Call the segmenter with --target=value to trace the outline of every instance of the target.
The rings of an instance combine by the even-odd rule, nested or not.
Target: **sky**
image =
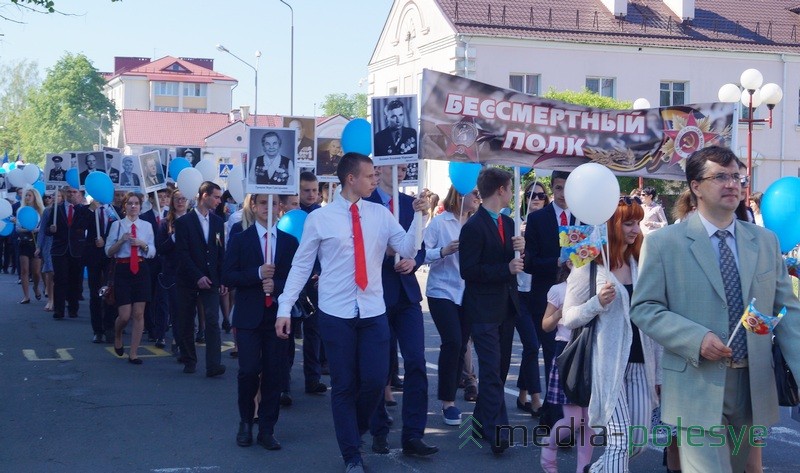
[[[25,23],[20,25],[0,18],[0,63],[5,65],[24,59],[38,62],[42,76],[67,52],[85,54],[100,72],[112,72],[115,56],[147,57],[157,59],[163,56],[213,58],[215,71],[237,79],[240,83],[233,91],[233,107],[254,104],[254,71],[230,55],[215,49],[219,43],[251,65],[256,67],[256,51],[262,52],[258,67],[258,113],[288,115],[290,111],[291,10],[278,0],[157,0],[125,0],[117,3],[106,0],[55,0],[55,7],[66,14],[48,14],[22,13],[7,0],[0,0],[0,14]],[[367,66],[394,0],[285,0],[294,8],[294,114],[310,116],[321,113],[321,105],[326,94],[367,92]]]

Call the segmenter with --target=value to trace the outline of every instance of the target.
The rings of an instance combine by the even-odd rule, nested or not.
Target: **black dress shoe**
[[[53,315],[53,319],[59,320],[64,319],[64,317],[63,313],[59,314],[60,313],[54,313]]]
[[[439,451],[438,447],[432,446],[427,444],[421,439],[412,439],[403,443],[402,452],[407,455],[428,456],[436,453]]]
[[[124,352],[124,346],[118,348],[115,345],[114,350],[117,356],[123,356]]]
[[[155,343],[155,347],[161,349],[165,348],[166,344],[164,339],[162,337],[161,339],[157,339]]]
[[[238,351],[233,351],[233,349],[230,353],[230,357],[234,358],[238,358]]]
[[[77,318],[78,316],[77,312],[73,312],[75,313],[69,313],[69,318]]]
[[[267,450],[281,450],[281,446],[272,433],[269,435],[259,435],[257,439],[257,443]]]
[[[92,341],[92,343],[99,344],[103,342],[103,336],[100,334],[94,334]]]
[[[523,403],[517,397],[516,401],[516,405],[519,410],[530,413],[532,412],[532,406],[531,402],[527,402]]]
[[[393,400],[385,400],[384,402],[386,407],[392,407],[397,406],[398,402],[397,401],[392,399]]]
[[[394,376],[391,382],[391,387],[393,391],[402,391],[403,389],[403,382],[398,376]]]
[[[224,365],[219,365],[212,368],[206,370],[206,377],[213,377],[221,375],[225,373],[226,369]]]
[[[390,453],[390,448],[386,436],[374,436],[372,446],[371,448],[374,453],[379,454],[386,454]]]
[[[503,439],[499,441],[499,444],[495,443],[492,443],[491,447],[491,451],[496,455],[500,455],[500,454],[504,453],[505,450],[509,448],[509,442],[507,439]]]
[[[197,365],[186,363],[183,369],[183,373],[190,374],[192,374],[196,372],[196,366]]]
[[[328,389],[327,385],[321,382],[317,382],[315,385],[311,385],[306,387],[305,392],[309,394],[322,394],[326,393]]]
[[[236,441],[237,445],[243,447],[247,447],[251,446],[253,442],[252,433],[252,424],[245,422],[240,422],[238,432],[236,437]]]
[[[128,359],[129,363],[136,365],[142,365],[143,363],[143,361],[139,358],[131,358],[129,357]]]
[[[289,394],[288,392],[282,392],[280,396],[280,401],[279,399],[280,406],[288,407],[292,405],[293,404],[293,400]]]
[[[226,319],[224,320],[223,320],[221,328],[223,329],[226,334],[229,334],[231,331],[231,326],[230,322]]]

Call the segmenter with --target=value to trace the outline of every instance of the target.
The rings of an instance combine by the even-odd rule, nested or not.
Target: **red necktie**
[[[102,233],[103,235],[106,226],[106,222],[104,216],[104,212],[103,207],[100,207],[99,210],[100,234],[101,233],[98,237],[98,238],[102,238]]]
[[[264,236],[265,242],[264,249],[265,259],[265,263],[267,260],[267,255],[268,255],[270,251],[269,244],[268,233],[265,233]],[[273,303],[273,299],[271,295],[265,295],[265,305],[266,307],[270,307]]]
[[[568,224],[566,213],[567,212],[563,211],[561,212],[560,221],[560,225],[563,226],[567,226]]]
[[[74,210],[72,204],[70,204],[68,208],[68,215],[67,219],[68,223],[68,226],[71,226],[73,219]]]
[[[388,207],[391,213],[392,212],[393,214],[393,199],[389,198],[391,199],[388,202]]]
[[[156,214],[157,225],[161,225],[160,224],[161,217],[157,215]]]
[[[352,218],[353,236],[355,263],[355,281],[358,287],[363,291],[366,287],[368,283],[363,235],[360,222],[359,213],[357,205],[353,203],[350,208]]]
[[[498,229],[500,238],[503,245],[505,244],[504,227],[502,216],[501,214],[499,217],[498,215]]]
[[[138,274],[139,268],[138,247],[131,244],[129,262],[131,274]],[[131,224],[131,238],[137,238],[136,226],[135,224]]]

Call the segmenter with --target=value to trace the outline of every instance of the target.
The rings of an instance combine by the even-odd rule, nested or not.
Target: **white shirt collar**
[[[707,232],[709,237],[713,237],[718,230],[727,230],[735,240],[735,226],[736,220],[735,215],[730,225],[723,229],[718,229],[715,225],[711,223],[699,212],[697,213],[703,225]]]
[[[203,215],[196,207],[194,210],[197,214],[200,219],[208,221],[209,219],[209,215],[210,213],[204,216]]]
[[[552,203],[556,216],[559,220],[562,212],[565,212],[568,221],[568,223],[571,216],[571,215],[568,209],[562,209],[554,200]]]

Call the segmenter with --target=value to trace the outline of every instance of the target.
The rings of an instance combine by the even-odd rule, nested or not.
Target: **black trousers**
[[[108,276],[109,260],[105,258],[99,261],[87,261],[88,282],[90,299],[90,316],[93,333],[97,335],[101,335],[114,329],[114,324],[117,314],[116,307],[105,304],[99,293],[100,288],[106,285],[108,281]]]
[[[480,388],[473,415],[482,426],[484,437],[492,445],[499,445],[495,430],[496,426],[509,425],[505,401],[504,387],[509,369],[513,341],[515,318],[507,317],[502,323],[473,323],[472,328],[472,339],[478,357],[479,371],[479,384]],[[509,435],[506,430],[504,436]]]
[[[197,365],[197,356],[194,338],[194,317],[198,300],[204,308],[206,349],[205,359],[207,370],[221,365],[221,339],[219,321],[219,287],[203,290],[177,285],[178,319],[179,328],[178,332],[180,353],[186,364]]]
[[[239,365],[238,380],[238,404],[241,422],[252,423],[255,412],[254,398],[261,389],[261,399],[258,410],[259,435],[268,435],[274,433],[274,428],[279,416],[279,404],[284,372],[289,367],[286,358],[288,340],[278,338],[274,329],[275,317],[272,315],[270,324],[265,321],[259,328],[253,329],[236,328],[236,336],[239,353],[238,360]]]
[[[431,315],[441,339],[440,350],[438,360],[438,399],[442,401],[455,401],[457,391],[464,364],[464,360],[471,329],[470,324],[463,312],[463,307],[456,304],[452,300],[429,297],[428,302]]]
[[[79,308],[79,297],[81,293],[82,277],[81,273],[83,266],[82,258],[78,258],[67,255],[57,256],[52,254],[52,261],[54,269],[54,315],[63,316],[65,311],[65,307],[68,307],[69,314],[77,315]]]

